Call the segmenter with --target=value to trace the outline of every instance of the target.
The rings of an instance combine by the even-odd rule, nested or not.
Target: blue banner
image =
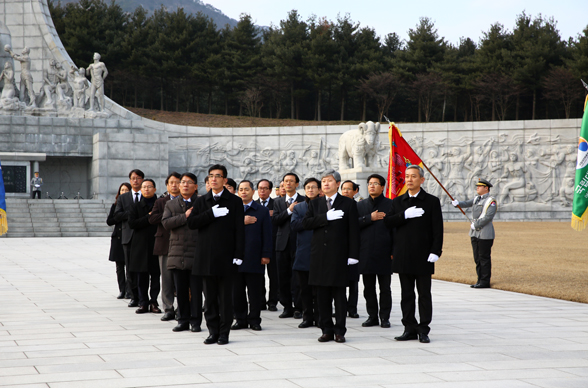
[[[6,211],[5,190],[2,169],[0,160],[0,236],[6,233],[8,229]]]

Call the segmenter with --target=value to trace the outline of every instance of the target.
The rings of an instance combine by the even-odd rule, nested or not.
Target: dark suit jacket
[[[313,234],[313,230],[308,230],[304,229],[302,222],[308,210],[308,202],[305,201],[295,206],[291,219],[291,233],[296,233],[296,247],[295,260],[293,266],[293,270],[302,271],[310,271],[310,266],[311,244]]]
[[[137,203],[133,204],[129,212],[128,224],[135,231],[131,243],[131,247],[129,261],[129,271],[136,272],[148,272],[154,263],[158,263],[158,257],[152,253],[155,241],[155,233],[158,227],[149,223],[149,213],[152,209],[152,205],[149,205],[147,198],[143,198]]]
[[[392,200],[392,208],[388,216],[384,220],[386,225],[390,228],[394,228],[393,233],[393,257],[392,264],[393,272],[419,275],[434,274],[434,263],[427,262],[430,252],[441,257],[443,241],[443,220],[440,202],[438,198],[427,193],[422,188],[416,198],[410,198],[408,192]],[[405,219],[404,210],[413,206],[424,209],[424,214],[420,217]]]
[[[254,224],[245,225],[245,252],[243,262],[238,269],[239,272],[265,274],[265,265],[261,264],[261,257],[273,259],[272,238],[272,227],[268,209],[254,201],[245,213],[246,216],[252,216],[258,218]]]
[[[390,257],[392,254],[392,233],[390,229],[386,227],[384,220],[374,221],[371,220],[371,213],[375,210],[389,214],[392,207],[392,200],[381,195],[373,202],[370,197],[359,202],[357,206],[358,208],[360,232],[360,261],[358,265],[359,273],[364,274],[375,274],[388,275],[392,273],[392,261]]]
[[[212,190],[197,199],[194,205],[193,210],[188,219],[189,229],[198,229],[198,238],[192,274],[202,276],[225,276],[238,271],[233,263],[233,258],[244,259],[245,238],[244,215],[242,200],[225,189],[217,203],[214,199]],[[215,218],[211,208],[217,204],[221,207],[229,208],[229,213],[223,217]]]
[[[119,196],[116,206],[115,214],[122,220],[122,237],[121,244],[129,244],[133,236],[133,229],[129,227],[128,221],[128,217],[130,209],[134,203],[133,196],[133,192],[131,191],[126,193]]]
[[[167,255],[169,250],[170,234],[163,226],[161,222],[165,206],[168,201],[170,201],[170,195],[168,194],[163,197],[157,199],[154,205],[150,216],[149,217],[149,222],[153,225],[157,225],[157,231],[155,235],[154,255]]]
[[[359,259],[359,229],[357,207],[356,201],[338,194],[331,208],[344,211],[343,219],[332,221],[327,221],[327,205],[325,197],[317,197],[309,203],[308,210],[303,220],[303,225],[305,229],[313,230],[309,279],[309,285],[340,287],[347,287],[349,280],[348,258]]]
[[[287,210],[289,206],[286,202],[286,196],[274,199],[274,213],[272,217],[272,221],[273,227],[277,229],[276,240],[276,246],[275,251],[280,252],[284,251],[287,249],[294,251],[296,246],[296,234],[290,232],[290,225],[291,215],[288,214]],[[298,194],[296,202],[305,202],[305,196]]]
[[[110,249],[109,260],[112,261],[123,263],[125,262],[124,251],[121,243],[122,235],[122,223],[121,216],[115,216],[116,203],[112,205],[109,214],[107,218],[107,225],[114,227],[111,237],[111,245]]]

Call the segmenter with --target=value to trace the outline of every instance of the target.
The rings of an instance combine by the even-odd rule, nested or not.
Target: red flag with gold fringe
[[[387,183],[386,197],[393,199],[405,193],[407,189],[405,182],[405,171],[407,166],[412,164],[424,167],[421,159],[407,142],[398,128],[392,121],[389,127],[389,134],[390,152]]]

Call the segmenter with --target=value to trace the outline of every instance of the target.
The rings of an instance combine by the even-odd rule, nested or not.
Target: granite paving
[[[298,329],[299,320],[278,318],[279,312],[262,311],[262,331],[241,330],[231,332],[230,343],[224,346],[202,344],[207,335],[204,321],[201,333],[171,332],[176,322],[161,322],[159,314],[137,314],[127,306],[128,300],[118,300],[114,263],[108,261],[110,238],[0,238],[0,387],[38,388],[119,387],[230,387],[281,388],[308,387],[515,388],[588,388],[588,305],[491,289],[475,290],[464,284],[433,281],[434,312],[429,345],[417,341],[397,342],[393,338],[402,333],[398,277],[393,275],[393,308],[390,329],[360,326],[367,317],[360,284],[359,319],[347,318],[347,343],[319,343],[320,330],[316,328]]]

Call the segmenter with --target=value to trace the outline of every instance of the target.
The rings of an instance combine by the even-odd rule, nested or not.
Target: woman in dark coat
[[[126,294],[125,258],[121,241],[122,233],[122,225],[124,215],[119,215],[115,216],[115,212],[117,201],[119,196],[131,190],[130,184],[125,182],[121,184],[116,195],[114,204],[111,207],[106,223],[110,226],[115,226],[111,236],[111,244],[110,248],[109,261],[112,261],[116,263],[116,270],[119,292],[117,299],[121,299],[125,298]]]

